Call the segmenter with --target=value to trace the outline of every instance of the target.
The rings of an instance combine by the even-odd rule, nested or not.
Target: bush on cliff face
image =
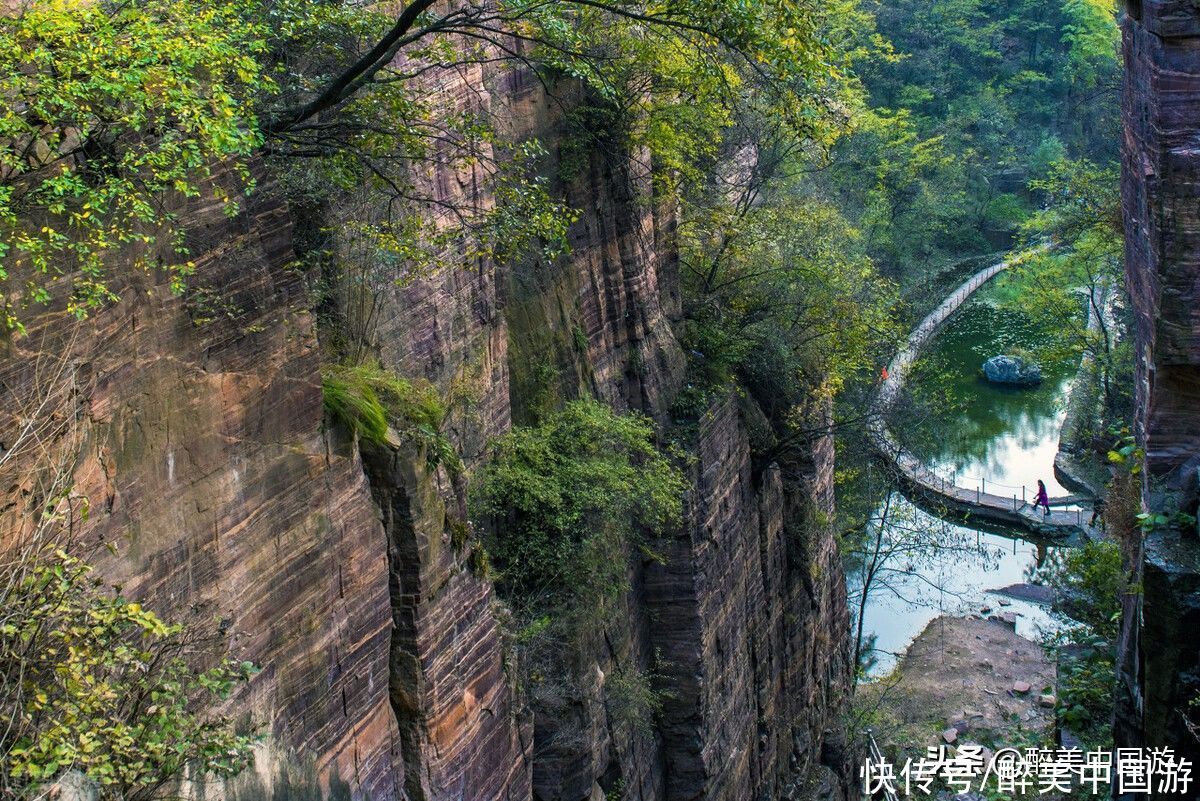
[[[604,626],[627,590],[630,550],[645,549],[647,535],[666,531],[680,521],[682,495],[687,485],[680,469],[655,448],[652,423],[638,415],[619,415],[597,401],[575,401],[540,426],[516,429],[495,442],[492,457],[472,482],[471,510],[489,533],[487,543],[498,573],[497,589],[514,607],[522,624],[548,614],[558,622]]]
[[[0,16],[0,298],[0,323],[4,329],[19,328],[18,308],[49,301],[52,284],[64,277],[71,288],[68,308],[79,316],[115,297],[108,272],[116,252],[137,253],[137,267],[168,269],[180,284],[192,268],[172,212],[172,198],[208,195],[236,213],[237,200],[213,180],[213,166],[225,160],[247,190],[253,187],[246,160],[263,141],[247,98],[275,87],[264,68],[269,29],[258,3],[247,0],[147,0],[137,3],[85,2],[64,4],[37,2]]]
[[[235,686],[256,672],[252,664],[221,660],[206,670],[193,666],[209,649],[181,625],[166,623],[148,609],[102,587],[87,564],[57,549],[40,551],[33,560],[0,564],[0,712],[6,724],[0,732],[0,794],[7,798],[43,797],[49,786],[69,770],[85,774],[105,801],[158,798],[186,772],[191,777],[234,775],[251,762],[254,737],[237,734],[228,718],[196,711],[199,705],[224,700]]]

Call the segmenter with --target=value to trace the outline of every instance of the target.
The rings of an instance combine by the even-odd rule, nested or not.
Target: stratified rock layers
[[[851,675],[845,637],[849,624],[840,559],[832,537],[804,513],[830,508],[833,445],[826,441],[817,449],[807,485],[786,492],[778,468],[753,476],[747,433],[738,418],[737,405],[731,398],[713,408],[702,421],[696,451],[698,459],[685,536],[669,544],[665,565],[648,570],[645,589],[652,622],[651,639],[663,658],[673,695],[666,703],[662,732],[668,799],[718,798],[733,799],[813,797],[792,784],[799,778],[810,778],[822,764],[837,774],[842,768],[837,736],[824,738],[848,691]]]
[[[846,648],[848,621],[840,563],[831,533],[817,523],[832,512],[832,443],[821,441],[802,485],[785,489],[777,471],[754,474],[747,437],[733,400],[725,399],[706,416],[695,447],[699,460],[685,531],[665,545],[665,566],[631,558],[632,586],[624,624],[595,643],[570,681],[580,697],[571,703],[553,702],[526,731],[520,715],[496,713],[484,726],[495,746],[479,752],[486,764],[503,764],[495,749],[524,743],[533,797],[547,801],[584,799],[606,793],[637,799],[746,799],[802,793],[795,781],[816,771],[836,788],[846,775],[838,737],[829,737],[851,680]],[[475,399],[473,413],[455,416],[449,432],[470,466],[477,462],[487,439],[585,393],[666,422],[671,399],[683,379],[683,357],[667,318],[677,305],[672,213],[657,204],[646,168],[649,158],[601,132],[587,132],[600,145],[566,166],[558,156],[573,131],[563,109],[579,102],[579,88],[567,86],[551,101],[541,83],[519,69],[491,76],[473,73],[468,91],[457,74],[446,77],[441,93],[456,107],[477,103],[510,122],[512,139],[537,136],[551,151],[543,170],[560,177],[562,193],[581,218],[569,229],[570,255],[550,262],[533,258],[502,270],[485,262],[396,289],[381,312],[380,346],[385,362],[404,374],[427,377],[444,390],[466,387]],[[440,657],[438,649],[470,656],[470,666],[501,652],[496,626],[464,616],[463,587],[480,587],[452,543],[453,517],[462,515],[461,487],[409,460],[424,458],[398,449],[367,459],[395,558],[407,548],[409,568],[393,579],[394,667],[416,676],[427,698],[459,696],[459,660]],[[607,714],[604,682],[631,667],[661,674],[665,701],[664,723],[649,731],[632,729]],[[424,787],[430,798],[461,790],[470,798],[491,798],[503,788],[490,782],[462,782],[440,750],[422,746],[424,754],[405,756],[410,783],[417,764],[432,778]],[[486,205],[473,176],[451,172],[432,181],[440,200]],[[406,747],[412,742],[405,728],[429,713],[403,681],[392,691]],[[438,620],[440,607],[454,609],[454,634],[434,641],[411,623]],[[464,728],[479,710],[464,703],[456,708]],[[465,607],[485,616],[488,604],[479,597]]]
[[[97,562],[102,575],[168,618],[219,631],[235,658],[256,662],[263,669],[228,707],[249,728],[268,735],[253,773],[240,778],[233,794],[247,798],[316,796],[393,798],[400,779],[391,755],[397,739],[387,696],[389,628],[387,574],[381,529],[356,452],[348,446],[332,450],[322,433],[322,399],[315,331],[302,276],[287,266],[294,260],[288,211],[265,185],[236,218],[227,219],[219,202],[182,209],[199,284],[219,290],[238,312],[204,323],[206,315],[172,294],[162,275],[119,273],[124,300],[81,323],[65,313],[48,313],[30,322],[28,335],[9,344],[0,368],[7,413],[29,408],[61,372],[77,408],[54,408],[53,414],[73,417],[77,429],[25,458],[0,477],[6,512],[0,531],[25,519],[33,465],[74,463],[75,493],[90,499],[91,512],[74,545]],[[9,434],[14,420],[6,416],[0,423]]]
[[[1124,90],[1123,204],[1126,227],[1126,263],[1129,289],[1136,322],[1137,368],[1137,434],[1146,451],[1145,505],[1152,511],[1196,511],[1197,480],[1200,458],[1200,214],[1200,8],[1187,0],[1143,0],[1129,3],[1123,34],[1127,69]],[[1117,727],[1119,744],[1171,744],[1195,760],[1200,754],[1183,721],[1190,702],[1200,694],[1200,642],[1194,634],[1200,624],[1200,548],[1194,528],[1172,525],[1157,528],[1144,541],[1144,553],[1131,554],[1136,568],[1144,568],[1142,595],[1126,595],[1122,635]]]
[[[428,465],[425,454],[408,445],[366,450],[324,429],[318,343],[304,274],[295,270],[290,215],[266,177],[242,213],[229,220],[218,205],[198,202],[180,210],[197,268],[192,293],[176,298],[161,275],[120,273],[121,301],[81,324],[57,311],[41,315],[7,351],[0,374],[11,400],[0,423],[6,433],[42,389],[48,366],[64,365],[60,415],[79,436],[56,445],[65,459],[78,447],[77,489],[93,506],[78,541],[106,577],[168,617],[217,628],[233,655],[264,668],[227,707],[243,724],[266,735],[255,768],[223,790],[239,799],[593,799],[605,793],[638,800],[808,798],[839,795],[846,772],[835,724],[850,681],[844,587],[834,539],[824,523],[832,509],[832,444],[824,439],[788,487],[775,467],[756,471],[735,398],[720,399],[700,423],[685,527],[664,543],[664,564],[630,555],[632,587],[624,621],[581,657],[583,701],[533,722],[503,639],[492,585],[474,572],[464,539],[464,482]],[[668,317],[678,306],[672,212],[654,198],[644,154],[607,140],[564,175],[560,189],[582,216],[570,231],[571,255],[501,268],[483,261],[390,289],[382,296],[376,356],[405,376],[426,378],[456,398],[447,432],[472,468],[491,437],[585,393],[664,422],[685,366]],[[436,78],[454,103],[484,103],[513,121],[512,137],[537,135],[548,145],[555,174],[565,129],[562,97],[549,102],[540,84],[518,70],[489,76],[479,67]],[[643,731],[610,718],[603,702],[605,681],[630,666],[654,670],[665,701],[662,719]],[[36,501],[28,473],[16,468],[0,477],[2,523],[15,529],[25,506]],[[478,176],[444,169],[430,180],[448,198],[480,193]],[[196,300],[216,297],[224,304],[215,315]],[[816,771],[823,790],[798,784]]]

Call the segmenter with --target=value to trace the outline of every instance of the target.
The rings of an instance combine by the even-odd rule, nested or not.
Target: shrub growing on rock
[[[90,565],[58,549],[47,549],[30,562],[3,564],[3,613],[0,617],[0,712],[6,725],[0,731],[0,796],[17,799],[43,797],[48,787],[70,771],[81,773],[99,790],[99,799],[153,799],[186,773],[193,778],[234,775],[250,763],[255,737],[236,733],[230,719],[200,709],[226,698],[237,684],[248,679],[257,669],[250,663],[220,659],[210,668],[196,668],[196,661],[212,661],[199,639],[181,625],[167,623],[150,610],[106,588],[93,577]]]
[[[646,547],[648,534],[662,532],[679,523],[685,481],[681,470],[656,448],[651,421],[639,415],[619,415],[597,401],[575,401],[537,427],[519,428],[494,442],[492,458],[477,476],[471,499],[474,516],[486,525],[490,550],[499,573],[498,588],[522,617],[549,614],[582,622],[604,622],[628,586],[629,550]]]

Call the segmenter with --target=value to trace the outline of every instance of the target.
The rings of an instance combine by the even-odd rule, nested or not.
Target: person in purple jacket
[[[1037,482],[1038,486],[1038,490],[1035,500],[1034,507],[1035,511],[1040,506],[1044,506],[1044,515],[1049,517],[1050,513],[1049,501],[1047,491],[1043,481],[1039,479]]]

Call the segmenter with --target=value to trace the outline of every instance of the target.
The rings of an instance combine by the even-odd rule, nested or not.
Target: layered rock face
[[[171,293],[163,276],[122,274],[122,301],[82,322],[56,311],[31,320],[28,335],[8,344],[0,366],[0,384],[4,389],[0,439],[15,449],[14,433],[28,418],[64,418],[71,424],[6,466],[0,487],[3,504],[0,533],[20,527],[36,497],[34,482],[44,469],[62,466],[72,473],[75,493],[90,500],[90,514],[76,536],[75,549],[97,562],[100,574],[167,618],[214,631],[237,659],[251,660],[264,669],[228,706],[243,725],[267,735],[255,768],[228,790],[238,798],[393,798],[402,779],[392,753],[398,743],[388,700],[388,576],[383,533],[354,447],[333,445],[325,439],[316,335],[301,274],[287,268],[294,258],[288,213],[267,184],[235,219],[227,219],[218,203],[182,209],[199,284],[228,302],[227,315],[198,306],[194,291],[186,302]],[[59,393],[49,408],[35,408],[46,393]]]
[[[755,475],[747,436],[734,402],[727,398],[705,418],[695,446],[699,461],[686,529],[663,547],[663,566],[631,554],[631,587],[623,622],[570,659],[572,698],[548,697],[540,687],[529,688],[535,714],[531,729],[495,669],[505,652],[492,616],[492,593],[471,573],[468,554],[453,543],[456,518],[463,513],[462,487],[420,465],[423,455],[394,448],[367,458],[371,482],[384,513],[393,562],[394,673],[392,696],[406,749],[410,730],[441,731],[448,746],[428,740],[405,755],[407,777],[422,769],[421,797],[518,798],[521,779],[536,799],[636,798],[643,799],[810,797],[840,793],[846,772],[833,725],[851,680],[846,645],[848,621],[840,563],[831,533],[813,522],[832,512],[832,444],[817,448],[803,486],[785,488],[776,470]],[[663,422],[683,376],[684,358],[671,332],[669,314],[678,307],[671,214],[653,198],[646,153],[629,153],[618,140],[588,132],[592,146],[580,158],[568,111],[582,99],[577,87],[555,87],[554,98],[526,72],[445,76],[441,91],[456,107],[477,103],[508,124],[508,138],[538,137],[551,153],[542,170],[560,178],[559,191],[581,217],[569,232],[571,253],[553,262],[533,258],[501,269],[487,263],[445,272],[394,291],[380,314],[379,348],[384,361],[404,375],[426,377],[446,392],[469,386],[474,410],[453,415],[449,433],[471,467],[489,438],[584,394],[599,397],[618,410],[637,410]],[[653,675],[666,700],[662,726],[632,727],[606,703],[606,685],[633,668]],[[444,170],[433,183],[443,200],[487,204],[473,175]],[[797,777],[818,773],[826,781],[823,792],[796,785]],[[521,768],[505,772],[506,758]]]
[[[840,558],[833,537],[805,513],[831,509],[832,443],[827,441],[816,450],[806,486],[786,489],[778,467],[754,476],[747,433],[738,416],[737,403],[731,398],[713,408],[702,420],[696,450],[698,459],[685,534],[668,545],[666,564],[648,570],[645,592],[650,611],[652,644],[662,655],[672,695],[665,705],[662,735],[666,773],[666,799],[836,798],[844,767],[834,718],[847,696],[852,676],[846,639],[849,623]],[[823,789],[797,783],[817,778],[827,782]]]
[[[428,466],[425,452],[404,445],[367,450],[365,454],[373,497],[382,512],[385,534],[376,557],[387,565],[392,626],[390,699],[399,728],[405,792],[412,801],[427,799],[528,799],[530,792],[532,732],[527,711],[512,684],[513,672],[493,609],[496,603],[491,584],[470,570],[470,554],[459,541],[466,527],[465,488],[461,480]],[[468,467],[477,463],[488,440],[510,428],[508,336],[502,312],[504,275],[487,260],[439,271],[428,279],[387,286],[379,295],[378,326],[372,337],[381,362],[402,376],[431,380],[444,396],[461,398],[452,404],[445,431]],[[471,67],[428,76],[434,90],[447,101],[448,111],[479,110],[491,103],[483,70]],[[440,164],[427,179],[426,190],[443,203],[486,207],[485,178],[476,168],[456,169]]]
[[[492,585],[473,568],[462,478],[430,466],[426,454],[406,443],[363,449],[323,425],[318,347],[304,276],[289,267],[295,256],[288,211],[265,179],[251,203],[233,221],[204,203],[182,209],[200,284],[181,300],[155,275],[134,276],[120,290],[124,300],[81,324],[56,312],[37,318],[0,364],[0,378],[19,408],[34,408],[49,364],[65,364],[68,382],[54,391],[71,434],[56,447],[65,457],[79,454],[74,483],[94,509],[79,538],[104,575],[169,618],[216,626],[233,654],[265,668],[229,706],[244,724],[267,734],[254,771],[208,794],[235,798],[462,799],[743,799],[840,797],[847,776],[835,724],[850,681],[844,584],[833,536],[821,522],[832,512],[832,444],[820,442],[798,480],[755,469],[736,399],[721,399],[700,422],[686,525],[662,546],[663,564],[630,554],[631,589],[622,621],[571,660],[576,697],[532,705],[551,712],[534,720],[504,635]],[[470,264],[381,292],[375,355],[403,376],[425,378],[453,398],[447,432],[469,468],[479,463],[489,439],[585,393],[665,423],[685,366],[668,317],[678,306],[671,215],[653,196],[645,153],[629,153],[615,138],[564,167],[569,126],[563,110],[580,99],[577,87],[552,100],[528,74],[474,68],[432,78],[454,105],[483,104],[511,123],[510,137],[540,136],[567,203],[580,211],[567,258],[510,265]],[[631,669],[648,672],[665,702],[661,721],[632,726],[606,704],[609,684]],[[14,529],[34,497],[26,462],[0,477],[6,527]],[[441,197],[486,205],[479,174],[445,168],[430,177]],[[0,423],[6,433],[22,422],[10,412]]]
[[[1200,456],[1200,212],[1200,8],[1186,0],[1143,0],[1129,3],[1123,30],[1126,73],[1124,92],[1123,194],[1128,284],[1136,322],[1137,370],[1137,434],[1146,451],[1145,504],[1149,510],[1195,512]],[[1145,538],[1144,553],[1132,554],[1137,567],[1144,568],[1144,595],[1126,597],[1121,649],[1121,692],[1117,739],[1124,744],[1170,744],[1197,758],[1197,742],[1186,730],[1183,715],[1200,692],[1200,645],[1193,633],[1200,627],[1200,544],[1195,530],[1175,524],[1157,529]]]

